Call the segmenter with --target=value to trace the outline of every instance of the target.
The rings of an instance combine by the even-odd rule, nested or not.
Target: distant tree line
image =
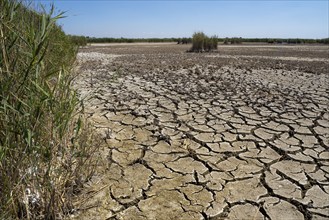
[[[235,37],[233,38],[222,38],[218,40],[224,42],[224,44],[239,44],[243,42],[263,43],[276,44],[311,44],[315,43],[322,44],[329,44],[329,38],[319,39],[312,39],[294,38],[240,38]]]
[[[223,40],[223,44],[242,44],[243,40],[240,36],[240,38],[236,37],[232,37],[234,38],[229,38],[221,39],[222,42]]]
[[[100,38],[90,37],[86,37],[88,43],[133,43],[146,42],[153,43],[170,42],[178,42],[179,40],[179,38]]]
[[[82,36],[70,35],[71,41],[75,44],[79,46],[84,46],[88,43],[132,43],[147,42],[152,43],[171,42],[175,42],[178,44],[192,44],[192,38],[186,38],[188,37],[180,38],[102,38],[88,37]],[[329,44],[329,38],[319,39],[314,39],[292,38],[249,38],[234,37],[230,38],[217,38],[218,42],[223,42],[223,44],[240,44],[244,42],[253,43],[258,43],[281,44]]]

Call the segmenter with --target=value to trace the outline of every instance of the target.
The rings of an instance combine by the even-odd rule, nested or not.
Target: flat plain
[[[94,44],[81,49],[78,55],[78,76],[74,83],[84,104],[84,112],[104,140],[103,156],[97,174],[86,189],[84,211],[78,218],[95,219],[277,219],[329,219],[329,46],[287,45],[219,45],[216,53],[186,53],[191,45],[158,44]]]

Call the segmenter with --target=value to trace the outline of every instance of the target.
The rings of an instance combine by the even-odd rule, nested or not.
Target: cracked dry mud
[[[99,170],[98,176],[93,179],[88,189],[90,193],[86,195],[86,210],[78,218],[110,219],[329,219],[329,102],[328,47],[312,47],[308,46],[292,47],[219,47],[219,52],[212,54],[195,54],[185,53],[187,46],[159,44],[133,45],[91,46],[82,50],[78,56],[80,75],[74,83],[84,101],[85,112],[106,143],[103,166]]]

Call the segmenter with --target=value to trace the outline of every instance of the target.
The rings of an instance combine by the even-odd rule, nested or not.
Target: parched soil
[[[84,204],[79,218],[94,219],[251,219],[329,219],[329,58],[329,46],[219,46],[218,53],[185,53],[189,46],[170,44],[118,44],[112,45],[93,45],[81,50],[78,57],[80,75],[74,83],[84,103],[84,111],[104,140],[106,147],[98,173],[91,181],[84,199]]]

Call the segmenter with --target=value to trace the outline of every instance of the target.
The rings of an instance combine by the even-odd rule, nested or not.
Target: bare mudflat
[[[300,219],[329,219],[329,101],[328,46],[219,46],[217,53],[185,53],[189,46],[169,44],[126,44],[122,45],[93,45],[81,50],[78,57],[80,75],[74,83],[84,101],[85,113],[101,134],[106,146],[102,163],[87,189],[85,210],[78,218],[95,219]]]

